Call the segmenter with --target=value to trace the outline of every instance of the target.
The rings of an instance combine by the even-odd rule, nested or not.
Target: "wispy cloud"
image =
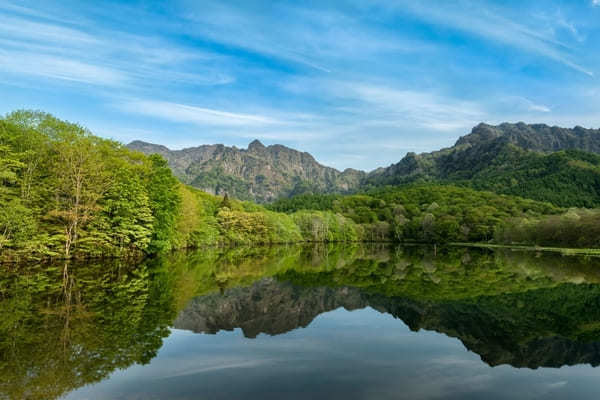
[[[63,46],[68,45],[87,46],[99,43],[101,41],[92,36],[78,30],[56,24],[37,22],[30,19],[17,17],[6,16],[0,15],[0,33],[3,37],[7,37],[31,40],[38,42],[51,42],[63,44]]]
[[[530,110],[533,111],[537,111],[546,113],[551,112],[551,109],[546,106],[542,105],[535,104],[531,104],[530,106]]]
[[[531,112],[536,114],[543,113],[548,113],[552,111],[550,106],[541,103],[535,102],[527,97],[511,95],[506,96],[501,96],[488,101],[490,108],[500,114],[521,114]]]
[[[395,89],[378,85],[372,85],[361,83],[334,83],[332,89],[336,95],[359,102],[344,109],[358,114],[363,121],[369,121],[373,124],[380,125],[394,125],[401,127],[414,124],[440,131],[450,131],[471,126],[485,115],[481,107],[474,103],[456,98],[446,97],[433,92],[399,89]]]
[[[141,87],[154,84],[159,81],[169,84],[185,83],[193,85],[217,85],[231,83],[236,79],[229,74],[214,68],[210,64],[219,56],[194,49],[186,48],[158,37],[140,35],[90,26],[85,33],[81,28],[71,24],[67,25],[57,19],[53,21],[44,14],[33,12],[27,14],[28,8],[20,6],[9,8],[20,15],[2,15],[0,7],[0,55],[1,59],[0,70],[18,75],[28,75],[68,81],[107,86],[122,86],[126,84]]]
[[[233,126],[264,125],[279,124],[282,122],[267,116],[256,114],[237,113],[169,102],[163,101],[141,100],[134,100],[118,105],[121,110],[128,112],[136,113],[180,123],[191,123],[203,126]]]
[[[196,11],[187,11],[184,17],[195,23],[191,35],[210,39],[216,42],[245,49],[262,55],[289,61],[328,73],[340,68],[340,61],[349,58],[356,60],[370,59],[377,54],[383,54],[422,51],[432,48],[431,44],[415,38],[403,37],[394,34],[385,29],[379,29],[341,11],[333,9],[310,10],[303,8],[290,6],[282,7],[275,4],[268,4],[269,12],[281,15],[281,18],[264,17],[264,10],[242,9],[225,5],[223,2],[205,1]]]
[[[456,7],[456,3],[438,4],[433,8],[430,3],[427,7],[424,3],[400,0],[395,6],[401,5],[401,12],[408,12],[421,19],[433,23],[438,26],[444,26],[468,33],[550,59],[590,76],[594,76],[592,71],[576,62],[569,51],[569,47],[552,36],[539,31],[539,29],[515,22],[511,19],[502,16],[501,10],[496,9],[479,2],[469,3],[463,7]]]
[[[6,112],[18,107],[38,107],[100,129],[100,133],[124,140],[145,139],[171,146],[190,146],[205,143],[223,143],[242,147],[256,137],[268,144],[280,143],[313,153],[318,160],[329,160],[336,168],[353,167],[368,169],[398,161],[406,151],[430,151],[449,145],[479,122],[525,121],[567,125],[599,126],[600,122],[595,105],[600,90],[590,77],[600,63],[596,34],[600,26],[597,17],[599,0],[508,3],[489,0],[432,1],[404,0],[344,0],[306,4],[289,1],[269,3],[176,0],[160,7],[141,7],[120,2],[100,5],[90,2],[48,4],[40,0],[0,0],[0,111]]]
[[[20,75],[24,74],[68,81],[92,84],[99,84],[113,86],[125,83],[128,79],[126,74],[114,69],[106,67],[49,55],[0,50],[0,71]]]

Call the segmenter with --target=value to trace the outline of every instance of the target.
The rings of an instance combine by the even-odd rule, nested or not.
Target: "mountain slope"
[[[600,130],[577,127],[570,129],[537,124],[505,123],[495,126],[482,123],[473,128],[471,133],[460,138],[454,146],[429,153],[409,153],[397,163],[385,168],[380,168],[370,173],[349,169],[342,172],[319,164],[311,155],[279,145],[265,146],[256,140],[245,149],[220,145],[206,145],[174,151],[163,146],[137,141],[131,143],[127,147],[147,154],[158,153],[167,159],[175,174],[184,182],[213,194],[228,194],[240,199],[267,202],[300,194],[346,193],[366,190],[385,185],[401,185],[425,181],[455,184],[548,202],[565,207],[600,207]]]
[[[490,190],[498,193],[515,195],[550,202],[562,206],[579,206],[592,207],[600,205],[600,156],[593,153],[600,153],[600,130],[586,129],[579,127],[568,129],[538,124],[534,125],[505,123],[497,126],[478,124],[470,134],[460,138],[453,147],[434,152],[419,154],[409,153],[398,163],[370,174],[364,187],[405,184],[417,181],[432,181],[456,183],[482,190]]]
[[[181,150],[171,150],[163,146],[139,141],[132,142],[126,147],[147,154],[159,154],[166,158],[175,174],[184,182],[213,194],[222,194],[226,193],[239,199],[266,202],[281,197],[310,192],[323,193],[344,193],[357,189],[366,173],[348,168],[342,172],[332,168],[321,165],[308,153],[294,150],[281,145],[265,146],[256,139],[245,149],[225,146],[221,144],[200,146]]]

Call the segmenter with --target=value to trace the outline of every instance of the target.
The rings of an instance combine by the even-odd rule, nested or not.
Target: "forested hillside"
[[[370,174],[363,185],[363,189],[389,185],[399,185],[417,182],[429,182],[448,183],[549,202],[562,207],[600,207],[600,156],[595,153],[600,153],[600,130],[579,128],[568,129],[544,125],[510,124],[505,123],[497,126],[482,124],[476,126],[470,134],[459,139],[453,147],[430,153],[417,154],[409,153],[398,163]]]

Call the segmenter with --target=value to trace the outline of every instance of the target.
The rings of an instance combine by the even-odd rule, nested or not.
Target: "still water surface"
[[[0,281],[0,399],[279,399],[283,398],[406,399],[534,399],[597,398],[600,383],[600,317],[600,259],[543,254],[451,248],[434,251],[426,247],[347,246],[333,245],[219,250],[175,254],[133,266],[118,261],[70,265],[41,266],[23,271],[3,269]]]

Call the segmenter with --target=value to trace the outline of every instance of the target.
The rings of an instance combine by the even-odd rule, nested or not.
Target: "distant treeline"
[[[561,215],[544,216],[536,218],[527,218],[511,219],[503,222],[497,229],[495,239],[498,243],[509,244],[532,244],[542,246],[596,248],[600,248],[600,209],[570,209]]]
[[[502,195],[455,186],[432,184],[415,184],[398,187],[390,186],[377,189],[364,194],[346,196],[340,195],[304,195],[289,199],[282,199],[270,205],[271,209],[282,212],[298,212],[305,209],[314,209],[333,212],[344,216],[363,226],[372,226],[368,239],[386,238],[400,242],[430,242],[435,243],[492,241],[497,230],[505,221],[523,218],[532,219],[560,213],[561,209],[550,204],[512,196]]]
[[[439,184],[416,184],[397,187],[390,186],[374,190],[362,195],[303,195],[288,199],[281,199],[267,207],[282,212],[298,212],[305,209],[328,210],[345,216],[362,226],[374,226],[376,234],[366,238],[375,240],[379,237],[386,237],[399,242],[430,242],[437,243],[460,242],[490,242],[512,245],[530,245],[584,248],[600,248],[600,209],[562,208],[546,203],[510,196]]]

